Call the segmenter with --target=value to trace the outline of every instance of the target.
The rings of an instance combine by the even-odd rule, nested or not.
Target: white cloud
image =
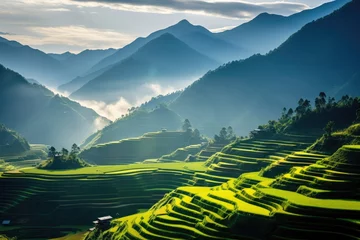
[[[122,97],[116,102],[111,104],[106,104],[105,102],[99,101],[92,101],[94,100],[86,101],[78,101],[82,106],[86,107],[91,108],[98,113],[98,114],[107,118],[114,121],[122,115],[127,113],[129,108],[133,107],[132,106],[127,100]],[[99,120],[96,124],[100,125],[100,121]]]
[[[216,33],[223,32],[227,30],[230,30],[236,27],[237,26],[225,26],[223,27],[211,29],[209,29],[211,32]]]
[[[118,48],[123,46],[134,40],[134,37],[124,34],[110,30],[104,29],[100,29],[88,28],[84,26],[62,26],[58,27],[28,27],[27,30],[32,34],[24,35],[15,35],[11,37],[12,39],[20,42],[24,44],[33,45],[49,45],[54,44],[62,45],[79,46],[83,48],[93,49],[106,48]]]
[[[74,2],[78,2],[80,6],[86,6],[91,3],[100,5],[97,5],[125,11],[144,12],[148,12],[162,14],[181,12],[202,15],[211,15],[219,17],[241,19],[251,17],[265,11],[271,11],[280,14],[290,14],[309,8],[309,6],[303,3],[295,2],[276,1],[266,2],[259,2],[255,3],[250,1],[215,1],[193,0],[184,1],[174,0],[159,1],[147,0],[71,0]]]
[[[66,12],[70,11],[70,9],[64,8],[48,8],[50,9],[46,9],[45,11],[56,12]]]

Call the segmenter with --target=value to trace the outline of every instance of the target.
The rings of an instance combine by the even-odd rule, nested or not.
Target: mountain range
[[[265,54],[282,44],[287,38],[299,30],[306,24],[325,16],[340,8],[351,0],[337,0],[335,1],[329,2],[315,8],[302,11],[289,16],[276,15],[276,14],[263,13],[259,15],[252,20],[237,27],[214,35],[219,38],[234,45],[247,50],[244,52],[240,53],[237,59],[244,58],[256,53]]]
[[[325,4],[313,9],[308,10],[286,17],[278,15],[273,15],[265,13],[261,14],[249,22],[241,25],[231,30],[226,31],[222,33],[213,33],[201,26],[194,26],[185,19],[176,24],[167,28],[157,31],[144,38],[140,37],[128,45],[118,50],[113,54],[106,57],[92,67],[86,74],[79,76],[58,88],[62,92],[74,93],[73,98],[79,94],[75,92],[90,81],[96,78],[101,78],[105,72],[134,54],[140,49],[155,39],[160,37],[166,33],[169,33],[196,51],[216,61],[220,64],[233,60],[237,60],[248,57],[256,53],[265,53],[278,46],[294,33],[307,23],[324,16],[343,6],[349,0],[340,0]],[[163,56],[165,61],[173,62],[172,56],[166,59],[164,58],[168,56]],[[172,75],[176,76],[175,71]]]
[[[131,102],[137,101],[135,92],[145,92],[149,91],[146,86],[153,83],[164,85],[176,86],[179,82],[193,78],[197,78],[205,73],[210,69],[215,68],[219,63],[196,51],[169,33],[165,33],[159,37],[149,42],[132,55],[124,60],[114,65],[99,76],[92,80],[70,95],[71,99],[82,100],[99,100],[107,102],[113,102],[119,100],[120,95]]]
[[[116,51],[115,49],[99,50],[86,50],[78,54],[67,53],[63,54],[47,54],[39,50],[23,45],[19,42],[7,40],[7,39],[0,37],[0,64],[13,70],[21,74],[27,78],[35,79],[47,86],[55,88],[59,85],[64,83],[68,80],[82,74],[101,59],[110,55]]]
[[[55,94],[43,86],[36,84],[31,84],[19,74],[0,65],[0,122],[4,124],[8,127],[17,131],[31,143],[40,143],[52,145],[59,147],[69,147],[73,142],[80,143],[88,136],[97,130],[96,124],[100,122],[107,124],[109,121],[99,115],[91,109],[83,107],[79,104],[68,99]]]
[[[325,92],[330,96],[340,96],[342,92],[349,92],[355,94],[360,94],[359,82],[360,56],[360,36],[354,24],[360,21],[359,9],[360,5],[359,1],[353,1],[334,13],[308,24],[292,36],[278,48],[266,55],[256,55],[245,60],[230,63],[208,73],[190,86],[169,106],[184,118],[189,118],[200,131],[210,134],[214,134],[220,125],[226,126],[231,125],[239,134],[245,134],[252,128],[256,128],[263,118],[270,119],[275,118],[284,106],[289,107],[302,97],[313,99],[321,92]]]

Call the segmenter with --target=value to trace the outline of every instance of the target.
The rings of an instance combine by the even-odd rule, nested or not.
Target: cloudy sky
[[[196,25],[201,25],[213,31],[228,29],[250,20],[262,12],[266,12],[285,15],[289,15],[308,8],[312,8],[329,1],[325,0],[290,0],[286,1],[274,0],[0,0],[0,36],[23,43],[47,52],[54,52],[58,53],[68,51],[76,53],[85,49],[100,49],[112,47],[119,48],[127,44],[139,36],[146,36],[156,30],[161,29],[185,19]]]

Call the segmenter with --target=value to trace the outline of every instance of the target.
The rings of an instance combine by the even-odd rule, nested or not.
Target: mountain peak
[[[188,20],[184,19],[179,22],[178,23],[177,25],[192,25]]]

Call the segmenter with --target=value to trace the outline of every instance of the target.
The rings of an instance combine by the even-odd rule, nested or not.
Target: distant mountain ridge
[[[249,130],[258,126],[262,119],[274,119],[284,106],[289,108],[291,103],[296,103],[301,97],[313,99],[321,92],[325,92],[330,96],[340,96],[340,93],[349,92],[360,95],[359,81],[360,57],[360,37],[354,23],[360,22],[360,16],[358,12],[360,5],[359,1],[353,1],[330,15],[308,24],[292,36],[278,48],[265,56],[257,55],[243,61],[238,61],[227,64],[207,74],[184,91],[169,107],[185,118],[190,118],[200,131],[211,135],[215,133],[219,127],[231,125],[240,134],[247,134]]]
[[[23,75],[27,78],[36,79],[47,86],[54,88],[68,80],[82,74],[101,59],[110,55],[116,51],[115,49],[99,50],[86,50],[77,55],[67,52],[63,54],[47,54],[39,50],[21,44],[15,41],[10,41],[4,38],[0,37],[0,63],[6,67],[13,69]]]
[[[277,47],[287,39],[291,35],[297,31],[306,24],[325,16],[342,7],[352,0],[338,0],[329,2],[315,8],[302,11],[303,12],[296,13],[287,17],[279,15],[266,13],[260,14],[252,20],[237,27],[220,33],[214,34],[218,37],[223,40],[231,43],[237,46],[247,49],[241,57],[248,57],[253,54],[258,53],[264,54]]]
[[[29,141],[32,143],[39,143],[51,145],[58,147],[69,147],[74,142],[79,143],[96,130],[96,120],[100,121],[109,122],[108,120],[100,116],[92,110],[81,106],[81,105],[66,98],[55,94],[51,91],[40,85],[30,83],[17,73],[0,65],[0,121],[8,127],[17,131]]]
[[[157,83],[175,85],[180,81],[187,80],[192,77],[196,77],[202,75],[210,69],[215,68],[219,63],[196,51],[169,33],[165,33],[159,37],[149,42],[130,57],[112,66],[111,68],[87,83],[77,91],[70,95],[71,98],[81,100],[99,100],[107,102],[117,101],[120,96],[124,97],[129,100],[134,100],[134,95],[132,91],[136,90],[144,84]],[[143,90],[148,92],[148,89]]]
[[[217,38],[210,31],[205,28],[201,26],[195,26],[190,23],[186,20],[182,20],[176,24],[167,28],[154,32],[145,38],[140,37],[128,45],[117,51],[117,52],[101,61],[92,68],[89,73],[96,71],[108,66],[119,62],[125,59],[133,54],[142,47],[149,42],[157,38],[166,33],[169,33],[190,46],[192,48],[203,54],[207,55],[215,60],[222,62],[225,62],[232,58],[225,55],[232,55],[238,51],[238,47],[234,46],[234,45]],[[233,59],[237,58],[235,55]]]

